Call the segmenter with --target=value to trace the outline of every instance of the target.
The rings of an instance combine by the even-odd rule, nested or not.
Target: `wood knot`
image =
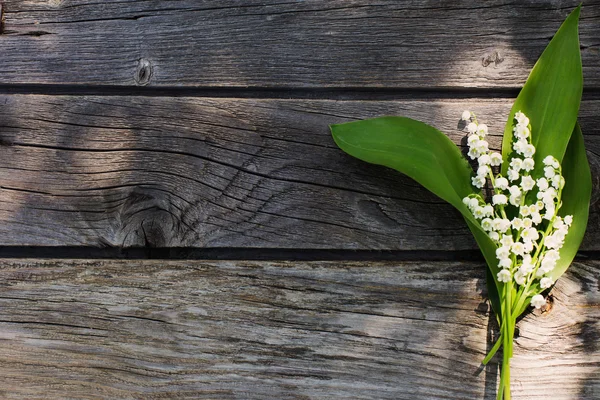
[[[493,52],[487,55],[482,58],[482,63],[483,67],[487,67],[493,63],[495,68],[496,67],[504,61],[504,58],[497,52],[499,51],[493,51]]]
[[[159,247],[168,247],[171,243],[172,239],[176,238],[181,229],[181,221],[177,208],[173,206],[169,195],[149,189],[137,187],[131,192],[119,211],[119,227],[118,240],[122,246],[140,246],[152,248]]]
[[[134,77],[135,82],[139,86],[143,86],[147,85],[150,81],[152,77],[153,73],[153,69],[151,64],[149,60],[141,58],[138,63]]]

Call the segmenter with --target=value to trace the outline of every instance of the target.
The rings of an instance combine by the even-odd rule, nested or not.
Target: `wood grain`
[[[2,398],[152,399],[199,398],[240,399],[493,399],[498,372],[495,360],[484,370],[479,364],[497,331],[484,298],[483,266],[476,263],[371,263],[213,262],[37,260],[3,260],[0,264],[0,369]],[[553,290],[549,310],[528,315],[519,323],[513,365],[514,399],[597,399],[600,394],[600,325],[599,262],[575,263]]]
[[[477,248],[459,213],[410,179],[394,171],[360,162],[339,150],[332,141],[327,124],[388,114],[409,116],[437,126],[459,144],[465,139],[457,124],[463,109],[472,107],[482,120],[487,121],[492,131],[491,144],[498,149],[505,116],[512,100],[331,101],[323,100],[231,99],[9,95],[0,96],[0,245],[71,246],[230,247],[310,248],[315,249],[469,250]],[[581,121],[595,182],[590,221],[583,249],[598,250],[600,230],[600,173],[599,101],[589,101],[582,104]]]
[[[421,0],[376,2],[365,0],[291,1],[237,0],[224,2],[216,0],[135,1],[47,0],[4,0],[5,29],[0,38],[0,84],[55,84],[196,87],[283,87],[474,88],[521,87],[534,63],[569,12],[579,4],[579,0],[538,0],[523,2],[495,0],[482,3],[469,0],[446,2]],[[583,8],[580,29],[584,75],[587,88],[600,87],[600,4],[587,1]]]

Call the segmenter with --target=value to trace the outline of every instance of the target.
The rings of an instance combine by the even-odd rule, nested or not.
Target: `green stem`
[[[483,365],[487,365],[489,362],[494,356],[502,344],[502,332],[489,352],[482,362]]]

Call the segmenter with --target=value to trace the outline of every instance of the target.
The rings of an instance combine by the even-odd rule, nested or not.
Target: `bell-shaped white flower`
[[[531,298],[531,306],[536,307],[534,308],[539,309],[542,307],[546,304],[546,302],[543,296],[539,294],[536,295]]]
[[[529,119],[525,114],[520,111],[517,111],[515,114],[515,118],[517,121],[518,125],[524,126],[528,126],[529,124]]]
[[[492,196],[492,203],[495,205],[505,205],[508,203],[508,199],[506,195],[502,194],[497,194]]]
[[[531,158],[525,158],[522,163],[522,167],[521,167],[524,171],[528,171],[528,172],[533,170],[535,164],[533,159]]]
[[[477,124],[473,122],[472,122],[467,125],[467,130],[471,133],[475,133],[477,130]]]
[[[502,164],[503,161],[502,158],[501,154],[496,152],[492,152],[490,155],[490,165],[494,166],[498,166]]]
[[[535,153],[535,148],[532,144],[528,144],[524,146],[523,147],[523,155],[527,158],[528,158],[532,157]]]
[[[540,287],[544,289],[546,289],[552,286],[554,282],[553,281],[552,279],[548,277],[545,277],[540,280]]]
[[[463,111],[463,112],[461,116],[461,119],[465,121],[469,121],[471,118],[471,112],[467,110]]]
[[[486,166],[490,164],[491,164],[491,159],[490,155],[486,154],[482,154],[478,159],[478,164],[481,166]]]
[[[477,134],[484,137],[485,136],[488,134],[488,128],[486,124],[479,124],[477,127]]]
[[[502,269],[497,275],[497,278],[499,282],[503,282],[505,283],[510,282],[511,278],[511,276],[510,272],[506,269]]]
[[[535,181],[531,176],[527,175],[528,176],[524,176],[521,181],[521,185],[520,185],[523,191],[529,191],[533,189],[535,185]]]
[[[503,177],[500,177],[495,180],[495,188],[498,189],[502,190],[506,190],[508,189],[509,183],[507,179]]]

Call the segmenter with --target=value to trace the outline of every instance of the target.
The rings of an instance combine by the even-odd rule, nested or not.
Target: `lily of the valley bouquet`
[[[500,327],[500,336],[483,362],[487,363],[502,346],[503,357],[498,399],[510,399],[510,363],[516,319],[530,307],[540,308],[546,304],[544,294],[567,269],[577,252],[586,228],[591,191],[591,177],[582,134],[577,122],[583,84],[578,32],[579,6],[568,17],[538,60],[510,112],[504,131],[501,153],[490,150],[487,140],[488,127],[479,121],[474,113],[466,110],[462,116],[467,130],[468,158],[477,163],[474,170],[458,148],[443,134],[431,126],[405,117],[384,117],[330,126],[337,146],[349,154],[365,161],[393,168],[409,176],[460,211],[473,234],[486,260],[488,294]]]

